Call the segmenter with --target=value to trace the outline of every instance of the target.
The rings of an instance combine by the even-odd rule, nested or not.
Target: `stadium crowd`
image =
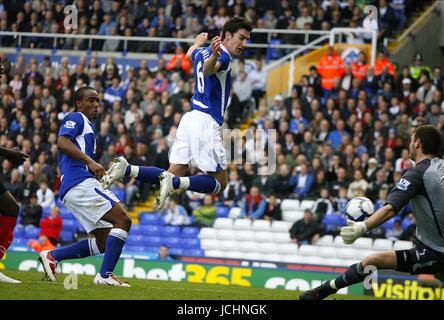
[[[270,0],[202,0],[196,1],[153,0],[147,1],[139,0],[127,1],[105,0],[76,0],[78,16],[78,28],[74,30],[65,29],[64,20],[71,12],[64,13],[64,7],[73,1],[35,0],[0,1],[0,31],[64,34],[117,35],[122,36],[192,38],[204,30],[209,33],[210,38],[219,34],[222,27],[230,16],[243,16],[257,28],[307,30],[322,30],[327,31],[334,27],[354,27],[361,26],[364,18],[363,7],[368,4],[378,5],[379,38],[392,37],[403,28],[416,10],[421,10],[430,0],[415,1],[411,0],[323,0],[311,1],[301,0],[295,1],[281,0],[277,2]],[[25,38],[20,46],[30,48],[52,48],[78,50],[86,50],[91,45],[93,50],[114,51],[165,52],[173,53],[175,49],[174,45],[158,42],[148,43],[128,42],[126,48],[123,41],[115,40],[95,40],[91,42],[87,39],[58,39],[55,44],[53,38],[42,38],[30,36]],[[305,37],[304,35],[277,34],[268,39],[266,33],[252,34],[251,43],[268,43],[301,44],[314,40],[316,36]],[[17,46],[19,42],[18,36],[1,36],[1,46]]]
[[[397,71],[381,50],[375,68],[368,67],[365,55],[361,55],[358,61],[348,66],[337,56],[337,73],[325,72],[325,64],[322,59],[293,89],[290,97],[275,96],[270,104],[264,99],[265,77],[262,57],[257,58],[249,69],[241,59],[233,70],[234,79],[231,104],[227,117],[230,127],[236,127],[249,118],[251,111],[256,111],[251,127],[277,130],[277,170],[271,175],[263,174],[266,168],[255,165],[229,164],[229,184],[217,199],[190,192],[183,193],[171,202],[165,215],[171,224],[182,224],[192,220],[198,226],[210,226],[216,215],[216,204],[241,207],[241,217],[281,220],[279,204],[285,198],[313,199],[316,203],[298,227],[293,228],[294,239],[310,225],[315,235],[321,232],[324,216],[341,212],[348,200],[356,196],[367,196],[378,206],[382,205],[388,190],[397,183],[403,170],[415,164],[408,157],[409,134],[416,124],[434,124],[444,132],[444,90],[440,66],[431,68],[424,63],[420,54],[414,55],[412,64]],[[2,160],[0,175],[13,195],[23,205],[23,213],[28,205],[38,212],[35,206],[52,207],[58,192],[61,177],[57,167],[57,133],[62,119],[74,109],[73,92],[85,84],[96,88],[103,98],[96,123],[98,139],[96,153],[100,163],[107,169],[114,156],[125,156],[131,164],[168,168],[168,152],[174,140],[177,127],[183,113],[189,110],[194,83],[189,62],[184,57],[182,47],[177,46],[171,59],[159,58],[157,69],[150,69],[144,59],[138,67],[122,73],[111,57],[101,66],[94,57],[81,56],[74,66],[65,57],[56,67],[48,56],[41,63],[19,56],[16,61],[9,61],[5,53],[0,54],[1,62],[7,65],[8,75],[0,78],[0,145],[7,147],[19,146],[31,158],[17,169],[7,160]],[[208,26],[222,26],[225,17],[240,10],[247,15],[268,17],[268,27],[286,27],[279,18],[292,8],[294,16],[305,15],[301,0],[295,7],[282,0],[278,9],[270,13],[265,1],[253,10],[241,1],[236,1],[226,10],[221,5],[209,8],[208,1],[202,1],[202,6],[186,6],[181,16],[178,12],[174,23],[183,22],[184,28],[168,29],[163,36],[175,36],[183,30],[185,36],[193,37],[201,28],[192,29],[193,23],[203,21]],[[108,19],[118,27],[114,32],[127,32],[121,25],[142,23],[144,32],[162,32],[163,16],[174,17],[176,1],[166,1],[166,8],[135,1],[124,10],[118,1],[92,1],[92,9],[100,5],[97,17]],[[23,1],[24,14],[13,14],[22,7],[0,11],[0,20],[19,25],[14,17],[24,16],[23,28],[48,28],[61,18],[45,10],[45,20],[39,17],[47,1]],[[131,179],[117,185],[126,190],[125,204],[130,207],[139,201],[145,201],[152,191],[152,186]],[[389,229],[388,237],[401,237],[403,233]],[[414,220],[407,208],[399,218]],[[385,230],[377,230],[374,237],[385,236]],[[140,19],[139,13],[149,12],[148,18]],[[80,10],[87,1],[77,1]],[[168,9],[168,14],[155,14]],[[38,225],[39,219],[28,223]],[[61,3],[53,2],[56,10]]]

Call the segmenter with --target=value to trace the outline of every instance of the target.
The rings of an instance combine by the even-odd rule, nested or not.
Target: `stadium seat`
[[[360,249],[371,249],[373,244],[373,240],[370,238],[359,238],[355,240],[355,241],[352,245],[353,248]]]
[[[287,211],[298,210],[300,206],[300,202],[299,200],[289,199],[284,199],[281,203],[281,210],[283,211]]]
[[[264,258],[265,255],[260,253],[252,252],[246,252],[248,253],[244,253],[243,259],[250,260],[261,261],[265,261]]]
[[[327,266],[337,267],[341,267],[344,266],[344,260],[336,258],[324,258],[323,260],[323,264]],[[347,264],[346,266],[348,266]]]
[[[67,208],[63,207],[59,209],[59,215],[62,220],[71,220],[76,218],[73,215]]]
[[[313,200],[302,200],[302,201],[300,205],[301,210],[309,209],[313,209],[312,208],[315,203],[315,201]]]
[[[350,247],[348,248],[337,248],[336,251],[335,249],[337,258],[344,259],[355,259],[356,255],[355,249],[354,249]]]
[[[42,210],[42,217],[46,217],[50,216],[50,212],[51,208],[49,207],[43,207]]]
[[[241,241],[254,241],[254,232],[252,231],[241,230],[237,230],[233,232],[236,240]]]
[[[393,247],[393,243],[391,240],[385,239],[375,239],[372,249],[374,250],[385,251],[391,251]]]
[[[272,240],[272,234],[271,232],[259,231],[254,233],[254,240],[258,242],[271,242]]]
[[[213,228],[218,229],[232,229],[233,221],[231,218],[218,218],[214,220]]]
[[[183,249],[181,248],[173,247],[169,249],[169,254],[174,255],[182,256],[183,254]]]
[[[321,237],[316,244],[316,245],[323,246],[333,246],[333,241],[334,239],[332,235],[325,235]]]
[[[287,263],[306,263],[307,260],[305,259],[308,257],[304,256],[302,256],[295,254],[291,254],[293,255],[283,255],[284,259],[283,261]]]
[[[13,236],[14,234],[14,238],[17,237],[21,237],[25,235],[25,227],[21,224],[17,224],[14,229]]]
[[[157,213],[145,212],[144,212],[139,215],[139,223],[143,225],[161,225],[165,223]]]
[[[305,264],[316,265],[325,265],[325,262],[326,258],[324,258],[316,256],[305,256],[304,262]]]
[[[232,207],[229,212],[229,213],[228,217],[234,219],[238,219],[240,216],[241,212],[241,208],[239,207]]]
[[[244,253],[239,251],[233,251],[229,252],[231,251],[227,252],[226,251],[225,256],[226,258],[235,259],[242,259],[244,257]]]
[[[161,236],[166,237],[176,237],[180,236],[180,228],[179,226],[165,225],[161,230]]]
[[[168,246],[170,248],[177,248],[182,247],[182,245],[181,238],[175,237],[163,237],[160,244]]]
[[[129,251],[134,252],[146,252],[150,250],[147,247],[139,245],[135,245],[130,247],[132,249]]]
[[[263,255],[263,259],[264,261],[275,262],[283,262],[284,258],[283,255],[278,254],[274,253],[264,253]]]
[[[181,239],[182,245],[183,248],[188,249],[200,249],[200,243],[199,239],[187,238],[183,239]]]
[[[227,206],[216,206],[216,217],[219,218],[219,217],[226,218],[228,217],[230,210],[231,209]]]
[[[198,236],[199,239],[216,239],[217,237],[217,230],[212,228],[207,228],[203,227],[205,228],[201,228],[199,233]]]
[[[235,232],[232,230],[223,229],[219,229],[218,231],[217,229],[217,239],[220,240],[235,240]]]
[[[315,256],[317,255],[318,247],[313,245],[304,244],[300,246],[299,249],[298,253],[303,256]]]
[[[226,256],[226,252],[224,251],[214,249],[212,250],[205,250],[205,255],[206,257],[219,258],[225,258]]]
[[[129,236],[136,235],[141,235],[142,233],[142,225],[137,224],[133,224],[130,229]]]
[[[27,239],[33,238],[37,238],[40,231],[41,230],[33,225],[26,225],[24,229],[24,237],[29,238]]]
[[[144,246],[143,252],[159,253],[160,247],[161,246]]]
[[[277,252],[277,247],[279,246],[274,243],[270,242],[263,242],[265,243],[261,243],[258,247],[258,252],[261,253],[265,253],[270,254],[274,253],[275,255]]]
[[[199,249],[182,249],[182,253],[184,257],[185,256],[202,257],[205,256],[205,252],[203,250]]]
[[[157,225],[140,225],[140,230],[143,235],[152,236],[160,236],[162,233],[162,227]]]
[[[330,247],[324,246],[317,246],[318,248],[318,254],[320,257],[331,258],[336,258],[337,254],[337,250]]]
[[[297,245],[293,243],[289,243],[287,244],[281,244],[277,245],[277,253],[280,254],[289,255],[293,255],[297,254],[299,249]]]
[[[12,242],[11,245],[22,245],[26,246],[28,242],[30,239],[23,237],[14,237]]]
[[[291,222],[281,221],[273,221],[271,225],[270,230],[272,232],[286,232],[288,233],[292,225],[292,223]]]
[[[252,224],[252,230],[255,231],[270,231],[271,222],[268,220],[254,220]]]
[[[68,230],[72,232],[77,230],[77,225],[76,220],[63,220],[63,225],[62,230],[68,231]]]
[[[395,241],[393,246],[393,250],[407,250],[412,248],[413,247],[413,243],[411,241],[407,241],[400,240],[396,241]]]
[[[274,232],[270,235],[272,235],[272,238],[273,242],[278,243],[289,243],[291,242],[291,238],[289,233],[287,232],[282,232],[276,233],[278,232]]]
[[[213,239],[202,239],[201,241],[201,245],[202,249],[207,250],[220,250],[219,243],[217,240]]]
[[[218,243],[219,249],[225,251],[232,251],[235,249],[237,249],[237,242],[233,240],[219,240]]]
[[[143,241],[143,245],[150,246],[159,246],[161,245],[163,241],[162,237],[153,235],[151,236],[142,236]]]
[[[292,222],[292,223],[297,221],[298,220],[302,219],[304,214],[303,210],[294,210],[290,211],[283,211],[282,214],[282,220],[285,221]]]
[[[140,245],[144,245],[146,241],[145,237],[141,235],[139,235],[129,236],[126,242],[128,245],[133,246]]]
[[[371,250],[362,249],[356,250],[355,248],[355,258],[361,260],[367,257],[371,254],[375,253],[375,251]]]
[[[59,239],[62,242],[72,242],[74,240],[72,231],[65,231],[63,230],[60,232]]]
[[[234,219],[233,229],[236,230],[251,230],[251,220],[247,219],[236,219],[235,221]]]
[[[195,227],[183,227],[181,233],[181,237],[186,238],[197,238],[199,234],[199,228]]]
[[[258,252],[259,250],[259,244],[253,241],[242,241],[237,243],[239,243],[237,250],[244,252]]]
[[[333,243],[333,246],[338,247],[346,247],[348,246],[344,244],[343,240],[340,236],[336,236]]]

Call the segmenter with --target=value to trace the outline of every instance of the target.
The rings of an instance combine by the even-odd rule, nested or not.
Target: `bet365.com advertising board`
[[[244,286],[249,287],[267,288],[271,289],[276,288],[305,291],[315,287],[327,280],[337,277],[338,272],[325,272],[302,270],[292,270],[281,268],[261,268],[216,264],[192,263],[169,261],[170,262],[124,258],[119,260],[115,270],[115,274],[128,278],[174,281],[182,282]],[[365,289],[363,285],[359,284],[343,289],[340,293],[356,295],[369,295],[385,299],[410,299],[414,300],[433,299],[444,300],[444,289],[424,287],[413,277],[396,273],[381,273],[376,284],[370,289]],[[37,253],[11,251],[0,262],[0,269],[6,269],[24,271],[43,271],[42,267],[38,260]],[[66,274],[75,273],[79,275],[95,275],[100,269],[103,257],[89,257],[83,259],[64,261],[59,264],[60,273]]]

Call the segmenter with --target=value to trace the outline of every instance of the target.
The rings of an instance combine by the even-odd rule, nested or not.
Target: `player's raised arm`
[[[91,172],[98,178],[102,177],[105,173],[105,169],[101,165],[96,162],[90,157],[84,153],[79,149],[78,149],[68,136],[59,136],[57,144],[59,149],[65,153],[70,158],[84,162],[88,167]]]
[[[220,57],[220,51],[221,39],[218,35],[212,39],[211,44],[212,53],[210,57],[206,60],[204,64],[203,71],[204,76],[208,76],[217,73],[220,69],[221,65],[218,61],[219,55]]]
[[[204,45],[208,38],[208,33],[203,32],[205,33],[200,33],[200,34],[196,36],[195,42],[188,50],[186,55],[187,59],[192,60],[192,54],[194,50],[200,47],[204,46]]]

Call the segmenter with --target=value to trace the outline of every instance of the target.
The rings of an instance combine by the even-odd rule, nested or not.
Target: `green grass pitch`
[[[129,279],[124,279],[133,287],[125,288],[93,285],[93,276],[78,276],[78,289],[64,289],[63,280],[67,275],[59,275],[59,281],[54,283],[42,280],[42,273],[1,270],[6,275],[21,280],[22,284],[10,284],[0,283],[0,300],[69,300],[73,299],[78,300],[198,300],[294,300],[298,298],[299,292],[280,289],[267,289],[250,287],[198,284],[181,282]],[[369,299],[371,297],[362,297],[346,295],[333,295],[330,299],[345,300]]]

